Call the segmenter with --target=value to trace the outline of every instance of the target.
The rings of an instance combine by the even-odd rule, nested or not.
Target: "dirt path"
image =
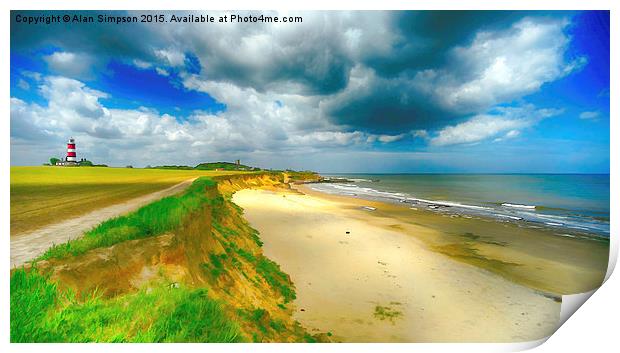
[[[127,213],[153,201],[178,193],[188,187],[196,178],[192,178],[163,190],[146,195],[118,204],[99,209],[79,217],[70,219],[29,232],[11,238],[11,268],[22,265],[28,261],[33,259],[40,255],[55,244],[60,244],[80,236],[85,232],[105,220]]]

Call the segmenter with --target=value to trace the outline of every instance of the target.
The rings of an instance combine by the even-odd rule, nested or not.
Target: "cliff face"
[[[159,288],[206,288],[209,297],[220,302],[228,318],[239,325],[242,340],[260,342],[264,341],[287,342],[314,341],[322,337],[311,337],[292,317],[292,301],[295,297],[294,286],[289,277],[281,271],[278,265],[263,256],[259,234],[242,218],[243,210],[230,201],[230,197],[235,191],[245,188],[288,188],[286,175],[277,173],[240,175],[215,178],[217,184],[204,190],[210,200],[209,204],[187,215],[179,228],[161,235],[122,242],[107,248],[94,249],[82,255],[57,260],[41,261],[37,266],[44,273],[50,273],[50,280],[57,282],[61,288],[70,289],[82,297],[96,290],[104,300],[111,300],[140,291],[150,292]]]
[[[219,193],[229,198],[236,191],[247,188],[264,188],[268,189],[285,188],[289,189],[289,175],[285,173],[263,173],[259,174],[242,174],[231,176],[227,176],[215,177],[214,179],[217,183],[217,188]]]

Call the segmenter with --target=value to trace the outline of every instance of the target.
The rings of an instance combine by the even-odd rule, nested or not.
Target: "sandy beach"
[[[529,253],[524,243],[503,240],[512,229],[497,234],[498,239],[483,235],[455,237],[450,227],[462,228],[461,221],[421,212],[407,212],[405,218],[403,207],[344,197],[334,197],[315,193],[302,187],[302,193],[245,189],[234,194],[233,201],[244,209],[246,219],[258,230],[263,241],[265,255],[277,262],[291,277],[296,287],[295,318],[311,331],[331,332],[336,341],[351,342],[509,342],[534,340],[550,335],[557,326],[560,309],[560,294],[589,287],[598,280],[602,260],[592,259],[600,251],[594,242],[589,250],[595,249],[595,254],[569,264],[561,257],[575,255],[569,251],[567,255],[544,254],[546,249]],[[477,230],[507,227],[476,220],[465,220],[474,223]],[[571,247],[570,238],[555,237],[563,240],[549,243],[554,247]],[[547,277],[556,277],[555,283],[547,284]],[[531,266],[540,269],[527,276]],[[533,234],[522,233],[526,240]],[[508,261],[520,258],[520,263]]]

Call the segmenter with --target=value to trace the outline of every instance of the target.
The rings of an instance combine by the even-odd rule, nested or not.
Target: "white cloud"
[[[423,129],[418,129],[420,130],[415,130],[411,132],[413,137],[416,138],[418,138],[427,139],[429,135],[427,131]]]
[[[59,76],[51,76],[44,79],[44,84],[40,86],[40,91],[43,97],[47,99],[50,109],[60,112],[67,115],[78,116],[84,118],[98,118],[106,114],[105,108],[100,104],[99,99],[109,96],[102,92],[88,88],[85,84],[77,80]]]
[[[214,97],[227,105],[227,111],[215,115],[197,111],[184,121],[179,121],[176,117],[144,107],[137,109],[115,109],[104,106],[100,99],[109,95],[90,88],[82,82],[64,77],[53,76],[43,78],[39,91],[47,101],[47,107],[13,98],[11,102],[12,138],[23,142],[37,140],[40,146],[40,155],[45,156],[62,146],[62,141],[70,136],[75,137],[79,145],[79,150],[89,158],[101,162],[119,165],[141,161],[145,164],[155,164],[172,163],[182,157],[184,164],[189,160],[203,161],[206,156],[235,156],[255,152],[315,151],[364,143],[369,135],[359,131],[342,131],[321,121],[306,120],[298,117],[307,117],[316,114],[316,102],[298,95],[279,95],[259,93],[252,89],[242,89],[231,84],[200,80],[188,76],[186,84],[199,90],[208,89]],[[380,136],[383,141],[394,140],[398,136]],[[283,102],[282,106],[272,103],[277,100]]]
[[[24,76],[32,79],[36,81],[40,81],[42,77],[43,76],[39,73],[25,70],[21,72]]]
[[[505,141],[505,140],[517,138],[521,134],[520,130],[509,130],[504,136],[495,138],[493,141],[494,142],[498,142]]]
[[[549,114],[531,107],[493,109],[497,104],[514,102],[585,65],[585,57],[568,62],[564,57],[571,38],[564,33],[569,21],[549,18],[525,18],[511,25],[506,21],[491,30],[464,33],[461,38],[473,38],[454,47],[443,47],[431,56],[442,59],[421,63],[416,50],[442,35],[410,33],[407,23],[395,21],[392,13],[338,13],[308,13],[301,25],[265,24],[245,26],[178,25],[173,32],[165,26],[149,27],[150,41],[136,44],[135,51],[115,55],[138,68],[152,70],[163,77],[177,72],[185,88],[207,93],[226,106],[226,111],[217,114],[195,111],[186,120],[160,113],[147,107],[133,110],[107,108],[102,100],[108,94],[90,88],[76,78],[92,70],[93,56],[78,48],[54,53],[43,58],[58,76],[45,77],[33,72],[28,82],[49,102],[44,106],[17,100],[11,102],[11,120],[23,119],[23,133],[10,134],[17,139],[65,139],[69,134],[79,138],[82,148],[95,147],[100,158],[129,164],[150,155],[148,164],[169,163],[182,150],[184,160],[213,159],[220,155],[255,152],[286,153],[293,151],[313,152],[378,142],[385,144],[419,139],[436,147],[515,138]],[[201,67],[200,74],[190,74],[185,66],[191,63],[185,52],[197,57]],[[457,120],[471,115],[468,121]],[[105,141],[118,141],[108,146]]]
[[[47,106],[42,106],[35,103],[28,103],[12,98],[11,103],[11,136],[17,138],[42,144],[46,141],[57,142],[73,135],[83,134],[108,138],[121,135],[109,121],[109,110],[100,104],[99,99],[108,96],[103,93],[86,87],[82,82],[72,79],[56,76],[44,77],[38,89],[43,97],[47,99]],[[54,145],[46,147],[53,150]],[[43,150],[41,154],[47,154]]]
[[[163,60],[169,65],[175,67],[183,66],[185,62],[185,54],[177,50],[171,49],[160,49],[155,51],[155,55],[159,58]]]
[[[446,127],[439,131],[439,135],[431,139],[431,144],[435,146],[441,146],[458,144],[473,143],[495,136],[499,133],[511,129],[515,129],[522,128],[528,125],[524,120],[512,120],[486,115],[480,115],[460,124]]]
[[[169,76],[169,72],[164,69],[158,67],[155,69],[157,73],[158,74],[162,76],[167,76],[165,77]]]
[[[537,124],[540,120],[560,114],[561,110],[549,109],[544,109],[534,110],[533,106],[525,106],[527,107],[509,108],[500,108],[496,109],[496,114],[485,114],[477,115],[462,123],[455,125],[445,127],[438,132],[438,135],[430,139],[430,144],[434,146],[441,146],[476,143],[504,134],[503,138],[513,138],[519,136],[520,130]]]
[[[564,55],[569,43],[569,38],[563,31],[570,22],[559,19],[534,19],[526,18],[514,24],[509,30],[495,32],[489,31],[477,33],[471,45],[453,48],[452,61],[445,68],[425,70],[416,74],[414,81],[417,88],[425,92],[438,101],[442,106],[455,112],[466,113],[488,108],[496,104],[509,101],[537,91],[545,83],[553,81],[581,68],[588,61],[582,56],[573,61],[565,62]]]
[[[600,114],[600,112],[598,111],[583,111],[579,116],[580,119],[587,120],[596,120],[599,118]]]
[[[24,90],[29,90],[30,88],[30,86],[27,81],[24,80],[20,78],[18,82],[17,86]]]
[[[520,135],[520,131],[518,130],[510,130],[505,136],[505,138],[514,138],[519,136]]]
[[[398,141],[403,139],[406,135],[405,133],[401,133],[403,134],[393,135],[379,135],[378,137],[378,141],[384,143],[389,143]]]
[[[53,136],[53,132],[55,128],[55,121],[47,118],[42,108],[38,106],[29,104],[17,98],[11,98],[10,105],[11,138],[18,138],[30,141],[37,141],[48,140]]]
[[[142,60],[136,59],[134,59],[133,62],[135,66],[141,69],[148,69],[152,67],[152,64],[148,62]]]

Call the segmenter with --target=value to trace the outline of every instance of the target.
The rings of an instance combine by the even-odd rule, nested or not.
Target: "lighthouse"
[[[79,161],[77,160],[75,139],[69,138],[67,142],[67,150],[66,157],[59,160],[54,164],[57,166],[93,166],[92,162],[89,161],[83,158]]]
[[[75,140],[72,138],[70,138],[67,143],[67,151],[66,162],[70,163],[71,164],[76,163],[76,155]]]

